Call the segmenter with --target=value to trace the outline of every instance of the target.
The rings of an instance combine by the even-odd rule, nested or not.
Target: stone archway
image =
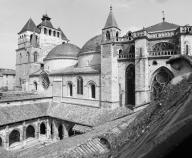
[[[0,138],[0,147],[4,146],[3,145],[3,142],[1,136]]]
[[[20,142],[20,132],[17,130],[13,130],[9,135],[9,146],[13,144],[13,143]]]
[[[46,133],[46,127],[44,122],[43,121],[40,125],[40,134],[45,135]]]
[[[63,127],[61,123],[58,128],[58,135],[61,141],[63,138]]]
[[[26,129],[26,139],[29,138],[34,138],[35,136],[35,130],[33,126],[31,125],[29,125]]]
[[[170,70],[168,68],[164,67],[161,67],[155,71],[153,75],[151,86],[151,100],[157,100],[161,94],[161,93],[166,86],[174,76]]]
[[[132,64],[128,66],[125,73],[125,104],[128,105],[135,105],[135,66]]]

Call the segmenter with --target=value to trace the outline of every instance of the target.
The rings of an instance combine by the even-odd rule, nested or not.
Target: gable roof
[[[166,31],[171,30],[175,30],[180,26],[178,25],[164,21],[159,23],[143,29],[147,30],[146,31],[150,33],[151,31],[151,33],[154,32]]]
[[[29,31],[34,32],[35,30],[36,33],[40,33],[40,31],[36,26],[33,20],[30,18],[21,30],[18,34],[20,34],[24,32]]]
[[[103,29],[105,29],[113,27],[120,29],[119,28],[117,24],[116,20],[113,14],[112,7],[111,5],[110,8],[110,12],[107,19],[106,23]]]

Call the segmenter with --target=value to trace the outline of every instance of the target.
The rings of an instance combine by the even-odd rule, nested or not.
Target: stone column
[[[5,131],[5,139],[4,146],[7,150],[9,147],[9,128],[10,127],[6,126]]]
[[[69,137],[68,129],[68,125],[64,123],[63,125],[62,123],[63,129],[63,138],[65,138]]]
[[[56,121],[53,121],[53,127],[54,135],[54,139],[59,140],[58,134],[58,130],[57,126]]]
[[[21,132],[22,134],[22,139],[20,140],[24,140],[23,141],[24,146],[26,143],[25,141],[26,137],[26,126],[24,121],[23,123],[23,127]]]
[[[47,125],[46,132],[47,139],[51,139],[51,123],[47,118],[46,123],[46,127]]]
[[[34,136],[38,139],[39,139],[40,131],[40,123],[38,119],[36,126],[36,131],[35,129],[36,133],[36,136]]]

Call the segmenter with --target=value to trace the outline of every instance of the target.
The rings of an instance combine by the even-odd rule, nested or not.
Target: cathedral
[[[130,108],[139,107],[148,103],[153,99],[157,98],[162,89],[173,77],[170,67],[166,64],[166,60],[170,57],[177,54],[186,54],[191,55],[192,37],[191,35],[192,31],[190,26],[180,26],[166,21],[164,16],[161,22],[134,32],[129,31],[126,35],[121,35],[121,30],[116,20],[111,6],[108,17],[100,35],[95,36],[86,42],[82,48],[80,48],[74,44],[70,43],[68,39],[60,28],[55,28],[51,22],[51,18],[47,15],[43,15],[41,24],[35,25],[31,17],[18,34],[18,48],[16,51],[17,56],[16,73],[16,84],[17,88],[28,91],[35,91],[44,95],[53,96],[55,101],[96,107],[113,108],[124,106]]]
[[[134,134],[140,136],[135,130],[136,128],[127,129],[130,123],[136,124],[138,132],[142,126],[136,122],[132,122],[146,106],[152,115],[154,111],[150,109],[154,107],[161,108],[161,105],[165,99],[161,103],[150,106],[153,101],[158,102],[161,95],[165,93],[165,89],[176,76],[181,78],[174,80],[174,84],[178,93],[170,90],[170,99],[177,95],[181,98],[184,91],[188,95],[188,89],[177,84],[182,77],[179,77],[185,73],[190,73],[192,69],[192,27],[188,25],[181,26],[166,21],[164,16],[161,22],[151,26],[143,28],[134,32],[130,31],[123,35],[114,15],[112,7],[110,7],[110,11],[104,26],[101,30],[101,34],[97,35],[90,39],[80,48],[76,45],[70,42],[64,33],[61,28],[57,28],[52,24],[51,19],[47,14],[43,15],[40,24],[36,25],[34,21],[30,18],[18,34],[18,47],[16,51],[16,89],[18,91],[2,94],[0,102],[0,146],[9,151],[14,151],[13,154],[24,154],[31,153],[31,157],[54,157],[71,147],[76,143],[81,144],[88,140],[87,146],[71,152],[78,154],[82,152],[86,155],[86,152],[97,153],[112,150],[109,144],[110,141],[115,141],[109,137],[109,142],[99,136],[110,130],[112,136],[117,137],[123,130],[127,130],[127,134]],[[191,81],[182,83],[187,87],[190,87]],[[162,113],[167,110],[166,115],[169,115],[170,109],[162,109]],[[176,98],[170,101],[168,106],[173,107],[172,105]],[[68,138],[76,135],[80,135],[83,137],[73,138]],[[141,128],[141,135],[146,131]],[[160,116],[158,121],[163,124]],[[43,154],[44,156],[38,156],[34,154]],[[142,121],[142,116],[138,120]],[[50,156],[45,156],[48,152]],[[176,109],[172,108],[172,112]],[[144,110],[144,118],[146,119]],[[27,149],[26,153],[23,149]],[[149,126],[146,125],[146,130]]]

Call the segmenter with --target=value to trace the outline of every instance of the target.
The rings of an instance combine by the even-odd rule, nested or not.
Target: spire
[[[119,28],[117,24],[116,20],[113,14],[112,6],[110,6],[110,10],[106,23],[104,28],[102,29],[105,29],[113,27],[120,29]]]
[[[35,29],[35,32],[39,33],[39,31],[36,26],[33,20],[30,18],[21,30],[18,34],[20,34],[24,32],[29,31],[33,32]]]

